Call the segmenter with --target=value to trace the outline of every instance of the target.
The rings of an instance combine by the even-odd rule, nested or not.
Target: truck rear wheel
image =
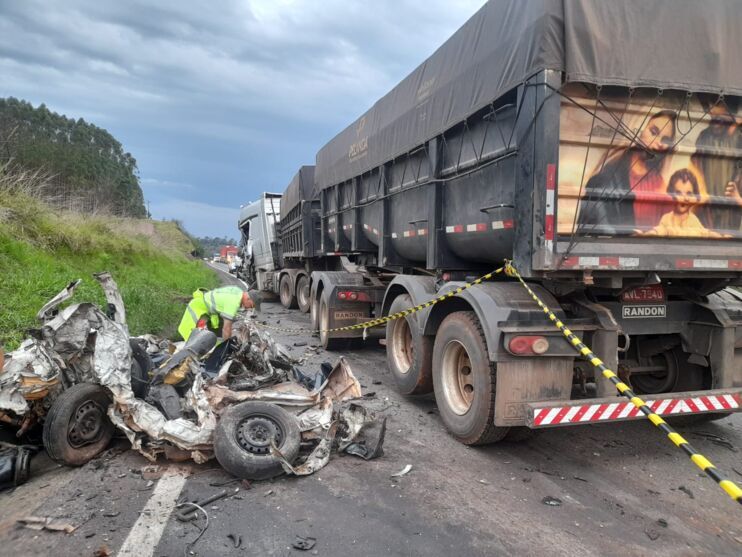
[[[317,292],[315,296],[311,298],[310,314],[311,322],[311,326],[314,332],[318,331],[319,327],[319,321],[320,301],[321,293]]]
[[[329,309],[329,305],[324,296],[321,297],[319,311],[319,330],[320,342],[325,350],[338,350],[347,348],[349,339],[345,338],[331,338],[331,335],[328,331],[330,322]]]
[[[388,365],[396,382],[397,389],[401,394],[410,395],[427,394],[433,391],[432,376],[432,365],[433,339],[420,333],[417,326],[417,318],[415,313],[405,317],[388,322],[386,329],[386,350]],[[412,307],[412,298],[407,294],[401,294],[394,299],[389,310],[390,315]]]
[[[293,309],[297,307],[296,302],[296,297],[292,291],[292,282],[290,277],[288,274],[284,274],[280,281],[279,290],[280,301],[283,306],[288,309]]]
[[[303,313],[309,312],[311,306],[310,297],[309,278],[305,275],[301,275],[297,281],[296,290],[296,297],[299,310]]]
[[[447,316],[439,327],[434,343],[432,364],[434,392],[440,415],[448,431],[461,442],[468,445],[478,445],[500,441],[508,434],[509,427],[495,427],[494,422],[496,375],[494,364],[490,362],[482,329],[473,311],[458,311]]]

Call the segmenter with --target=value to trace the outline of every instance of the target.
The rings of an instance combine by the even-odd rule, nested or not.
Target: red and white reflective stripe
[[[328,233],[334,233],[336,229],[334,228],[328,228]]]
[[[492,230],[509,229],[513,229],[514,223],[512,219],[501,221],[492,221],[491,226]]]
[[[632,402],[621,402],[541,408],[535,408],[533,414],[533,426],[540,426],[611,421],[636,418],[640,416],[640,411]],[[659,399],[647,401],[647,406],[655,413],[662,416],[681,414],[692,414],[713,411],[727,411],[739,409],[741,404],[740,395],[736,394],[725,394],[675,399]]]
[[[326,252],[326,255],[329,256],[337,256],[342,255],[343,252]]]
[[[417,236],[424,236],[428,233],[427,229],[422,228],[420,229],[406,230],[401,233],[403,238],[413,238]],[[395,239],[399,237],[399,234],[395,232],[391,232],[391,237]]]
[[[347,224],[349,225],[343,225],[343,230],[349,230],[353,228],[353,225],[351,224]]]
[[[446,233],[481,232],[485,232],[490,229],[494,230],[509,229],[513,229],[514,223],[512,219],[509,220],[492,221],[490,226],[488,227],[487,223],[475,223],[463,225],[455,225],[445,226]],[[421,235],[419,231],[417,233]]]
[[[633,257],[597,256],[582,256],[578,257],[575,256],[564,259],[561,264],[561,268],[595,268],[599,267],[606,268],[635,268],[639,266],[640,262],[639,258]]]
[[[547,164],[546,179],[546,193],[545,216],[545,228],[544,235],[546,251],[550,254],[553,252],[553,245],[555,230],[555,199],[556,177],[556,164]]]
[[[736,270],[742,270],[742,260],[714,259],[677,259],[675,263],[677,269],[713,269]]]
[[[378,229],[374,228],[367,224],[363,224],[363,228],[368,231],[372,232],[373,234],[378,236],[379,234]]]

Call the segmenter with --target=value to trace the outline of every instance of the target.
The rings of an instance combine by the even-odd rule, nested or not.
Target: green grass
[[[2,172],[0,167],[0,342],[6,350],[13,350],[26,336],[26,329],[39,326],[34,315],[44,303],[73,280],[79,278],[83,280],[71,302],[92,301],[103,307],[105,302],[102,291],[91,274],[108,270],[117,282],[126,306],[128,324],[132,335],[150,333],[173,337],[185,306],[193,291],[199,287],[213,288],[219,282],[215,273],[199,261],[188,258],[187,253],[194,247],[175,223],[171,223],[57,212],[27,193],[2,187]]]

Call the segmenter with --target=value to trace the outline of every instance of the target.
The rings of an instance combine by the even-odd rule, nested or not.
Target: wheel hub
[[[405,319],[399,319],[394,322],[392,333],[392,353],[397,369],[403,374],[407,374],[411,368],[414,357],[413,350],[412,333],[409,325]]]
[[[455,340],[448,343],[444,350],[442,361],[442,381],[443,393],[450,409],[457,415],[465,415],[471,407],[475,394],[474,379],[472,371],[472,365],[467,351],[463,344]]]
[[[102,426],[104,415],[104,411],[95,401],[86,401],[78,407],[70,423],[68,434],[68,440],[73,447],[78,448],[96,442],[99,438],[102,432]]]
[[[269,454],[271,441],[277,446],[280,447],[282,443],[284,434],[280,425],[269,416],[261,415],[253,415],[243,420],[237,429],[237,440],[240,446],[249,453],[261,455]]]

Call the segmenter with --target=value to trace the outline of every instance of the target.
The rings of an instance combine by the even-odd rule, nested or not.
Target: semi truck
[[[410,395],[434,394],[444,425],[462,443],[479,444],[526,437],[539,428],[636,419],[643,417],[590,363],[582,359],[519,282],[501,273],[446,300],[387,323],[384,328],[332,331],[413,307],[460,288],[510,259],[536,295],[659,414],[685,420],[711,420],[739,410],[742,391],[742,237],[742,120],[738,111],[742,90],[741,13],[734,1],[679,4],[670,0],[607,2],[592,0],[491,0],[419,67],[316,153],[315,167],[302,167],[282,196],[280,216],[272,233],[241,228],[255,255],[251,261],[259,286],[279,293],[283,305],[311,312],[311,323],[326,349],[339,349],[384,336],[389,368],[400,392]],[[256,204],[256,213],[268,210],[267,194]]]

